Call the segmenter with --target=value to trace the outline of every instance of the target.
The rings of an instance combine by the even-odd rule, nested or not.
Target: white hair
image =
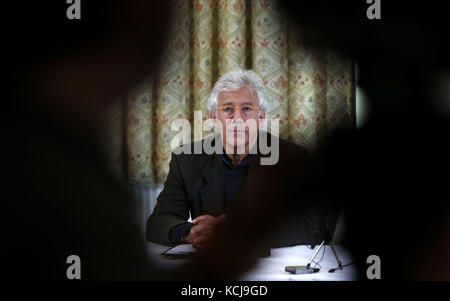
[[[267,109],[267,105],[265,99],[264,85],[261,79],[254,71],[250,70],[244,70],[239,69],[234,71],[229,72],[220,77],[215,84],[212,90],[208,100],[208,109],[212,112],[216,112],[217,108],[218,100],[218,94],[222,92],[230,91],[234,91],[245,86],[251,90],[256,92],[258,97],[260,109],[265,111]]]

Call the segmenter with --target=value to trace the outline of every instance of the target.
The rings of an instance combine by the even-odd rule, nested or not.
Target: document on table
[[[199,250],[191,244],[181,244],[174,247],[170,248],[162,253],[165,257],[172,258],[186,258],[195,253]]]

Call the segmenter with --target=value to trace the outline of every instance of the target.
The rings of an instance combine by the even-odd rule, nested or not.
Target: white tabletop
[[[354,264],[347,266],[342,270],[337,270],[333,273],[328,273],[329,269],[337,267],[337,262],[329,245],[325,246],[325,252],[322,261],[320,262],[321,268],[319,272],[311,274],[292,274],[285,271],[285,266],[292,265],[306,265],[311,257],[319,246],[312,249],[305,245],[299,245],[297,246],[271,249],[271,256],[264,258],[260,258],[254,268],[239,278],[238,280],[253,281],[351,281],[358,280],[357,270]],[[166,259],[160,254],[169,248],[169,247],[150,242],[147,242],[147,253],[150,261],[158,266],[171,267],[184,263],[185,259]],[[335,249],[343,265],[345,265],[352,262],[352,258],[344,246],[335,246]],[[322,258],[323,249],[316,255],[316,261]]]

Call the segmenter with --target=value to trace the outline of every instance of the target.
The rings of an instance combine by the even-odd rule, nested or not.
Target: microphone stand
[[[330,239],[329,234],[328,228],[326,225],[324,231],[324,239],[317,250],[316,251],[310,259],[306,267],[309,268],[317,255],[322,248],[322,247],[326,248],[325,244],[328,244],[331,248],[338,264],[338,267],[330,269],[328,273],[332,273],[338,270],[343,270],[343,268],[351,264],[342,265],[342,264],[338,256],[333,244]]]

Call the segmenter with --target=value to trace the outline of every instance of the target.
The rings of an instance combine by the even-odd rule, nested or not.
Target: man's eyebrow
[[[244,105],[253,105],[251,106],[255,105],[251,102],[244,102],[240,104],[241,106]],[[232,106],[236,105],[235,103],[231,102],[227,102],[223,104],[222,105],[222,106],[229,105],[234,105]]]

